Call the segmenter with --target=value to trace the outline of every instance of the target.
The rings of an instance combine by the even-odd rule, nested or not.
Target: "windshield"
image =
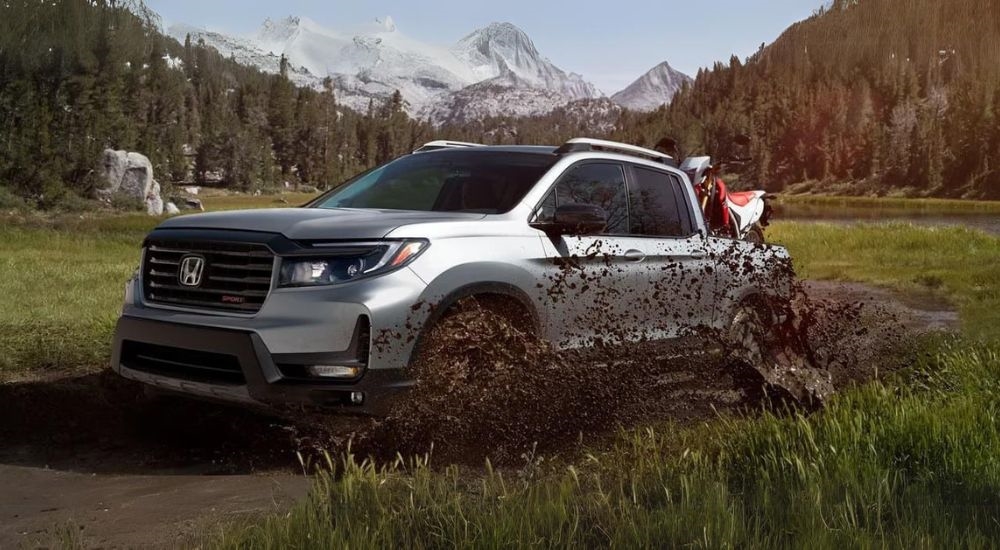
[[[523,199],[527,193],[558,159],[555,155],[529,153],[461,150],[408,155],[361,175],[318,201],[314,206],[321,208],[381,209],[496,214],[508,212]]]

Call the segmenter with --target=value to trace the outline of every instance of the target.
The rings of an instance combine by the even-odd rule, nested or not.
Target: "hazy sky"
[[[450,45],[473,30],[495,21],[510,21],[526,31],[541,52],[562,69],[580,73],[609,94],[620,89],[663,60],[689,75],[717,60],[727,61],[733,52],[743,58],[755,52],[762,42],[771,42],[792,23],[808,17],[823,0],[627,0],[609,1],[497,0],[486,2],[463,0],[325,0],[146,0],[147,4],[162,16],[166,24],[181,23],[239,34],[253,33],[266,18],[283,18],[291,14],[306,17],[333,29],[346,30],[387,15],[393,18],[400,32],[422,41]]]

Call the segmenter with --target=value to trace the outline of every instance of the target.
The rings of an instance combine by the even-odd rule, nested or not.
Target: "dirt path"
[[[283,510],[308,491],[308,479],[301,474],[294,451],[310,444],[300,430],[287,422],[248,411],[186,401],[167,401],[150,404],[137,398],[132,387],[105,373],[12,384],[0,384],[0,548],[47,546],[70,540],[87,547],[175,547],[206,533],[221,522]],[[865,315],[895,318],[894,323],[911,331],[956,329],[959,317],[944,301],[928,296],[915,299],[859,284],[807,282],[804,289],[811,300],[856,305]],[[741,399],[728,376],[680,371],[662,377],[662,390],[671,396],[665,415],[680,419],[702,419],[722,409],[738,406]],[[850,334],[856,348],[875,354],[884,335],[877,330]],[[837,385],[872,375],[848,369],[835,375]],[[839,346],[836,337],[824,345]]]
[[[4,496],[0,501],[0,546],[47,546],[53,542],[78,541],[88,547],[176,547],[186,540],[193,542],[210,531],[219,522],[246,516],[280,511],[306,494],[308,483],[305,477],[289,475],[207,475],[154,473],[149,475],[88,474],[32,467],[0,465],[0,482]]]

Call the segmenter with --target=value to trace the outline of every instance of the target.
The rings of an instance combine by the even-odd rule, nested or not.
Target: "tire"
[[[765,239],[763,229],[759,224],[754,224],[748,231],[744,238],[744,240],[753,244],[758,244],[762,245],[766,243]]]
[[[761,310],[754,301],[745,301],[736,310],[731,321],[728,336],[731,354],[734,359],[750,367],[759,368],[763,366],[767,352],[767,330]]]

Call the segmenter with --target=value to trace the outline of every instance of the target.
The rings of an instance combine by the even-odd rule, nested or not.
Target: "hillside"
[[[1000,198],[1000,111],[1000,4],[993,0],[836,0],[812,17],[794,26],[745,62],[735,59],[698,74],[692,87],[680,92],[666,111],[621,121],[618,138],[655,143],[662,135],[677,135],[690,151],[708,151],[720,157],[730,153],[734,134],[745,133],[752,136],[754,161],[745,175],[776,191],[804,181],[812,183],[795,189],[828,192]]]

